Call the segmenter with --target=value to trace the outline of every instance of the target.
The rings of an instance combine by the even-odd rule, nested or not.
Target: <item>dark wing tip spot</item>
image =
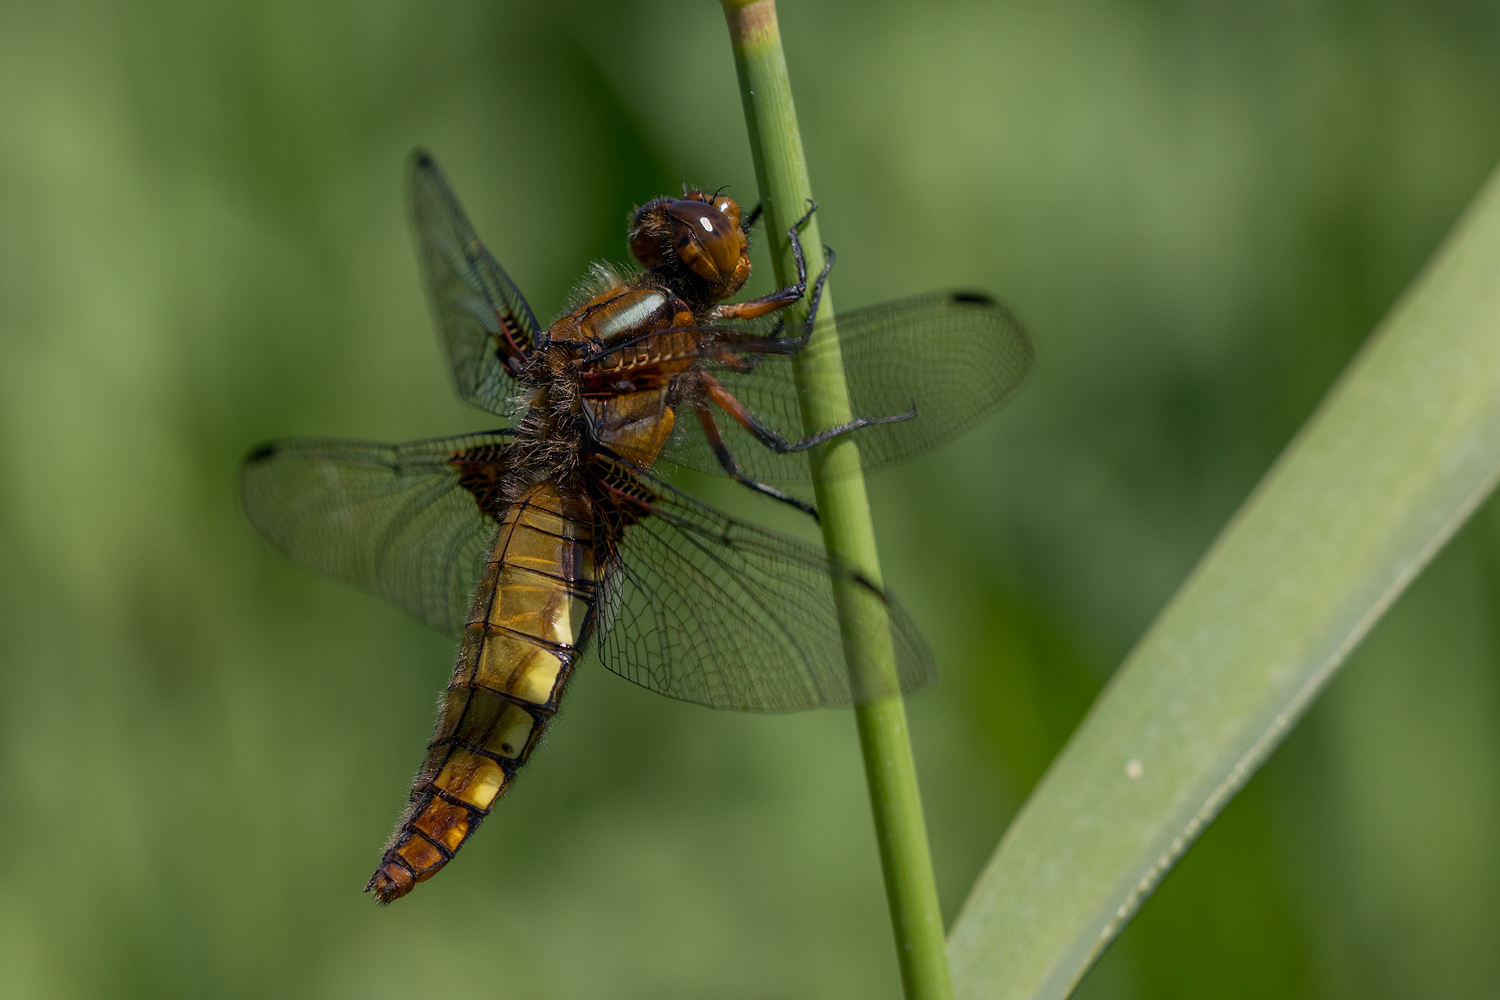
[[[417,147],[412,150],[411,157],[411,161],[416,168],[421,169],[431,169],[434,165],[434,161],[430,153],[421,147]]]
[[[995,305],[995,300],[989,296],[979,292],[959,291],[951,294],[951,300],[956,303],[986,305]]]
[[[247,456],[245,461],[247,465],[262,462],[270,458],[279,450],[277,445],[273,442],[260,445],[252,450]]]

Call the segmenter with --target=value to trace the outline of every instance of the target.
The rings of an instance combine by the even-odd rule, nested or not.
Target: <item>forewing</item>
[[[305,439],[276,441],[257,449],[246,459],[241,484],[244,507],[251,523],[270,543],[295,563],[381,596],[431,628],[455,635],[462,630],[471,598],[497,527],[493,519],[483,514],[473,495],[460,485],[458,468],[449,463],[456,453],[483,447],[498,454],[505,440],[491,434],[394,445]]]
[[[464,401],[506,417],[514,413],[514,376],[534,348],[542,331],[523,296],[479,239],[433,158],[419,150],[411,160],[410,199],[419,263],[456,390]]]
[[[916,411],[911,419],[860,428],[851,434],[859,444],[862,468],[868,472],[909,459],[952,440],[1006,403],[1025,380],[1034,358],[1032,343],[1014,314],[1001,303],[974,293],[936,292],[838,315],[836,324],[853,416],[878,418]],[[791,356],[741,351],[736,355],[754,366],[748,372],[710,361],[705,367],[738,399],[783,438],[796,442],[813,429],[804,429]],[[805,454],[777,455],[715,406],[712,412],[728,447],[746,475],[769,484],[807,482],[809,472]],[[722,470],[695,419],[681,419],[668,457],[680,464],[714,473]]]
[[[890,630],[901,692],[914,691],[934,675],[932,656],[915,624],[888,594],[811,546],[734,520],[654,481],[653,515],[623,530],[607,590],[600,656],[609,670],[663,695],[715,708],[772,713],[849,705],[896,692],[851,686],[834,595],[834,581],[849,587],[848,599],[865,617],[861,628]]]

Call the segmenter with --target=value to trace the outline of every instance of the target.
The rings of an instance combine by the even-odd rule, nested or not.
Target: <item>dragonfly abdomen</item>
[[[434,737],[413,788],[411,801],[368,887],[383,903],[399,898],[446,864],[487,814],[532,751],[555,712],[569,674],[593,626],[598,587],[594,550],[592,509],[587,498],[565,495],[550,481],[534,487],[506,509],[494,547],[478,587],[451,683],[444,697]]]

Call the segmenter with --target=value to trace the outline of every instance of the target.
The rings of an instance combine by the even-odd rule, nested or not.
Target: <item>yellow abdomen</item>
[[[563,495],[551,481],[532,488],[507,510],[478,588],[451,683],[444,698],[434,736],[412,790],[411,801],[368,887],[384,903],[400,897],[444,866],[486,815],[538,741],[548,721],[555,714],[564,685],[594,622],[598,578],[593,556],[593,512],[586,498]]]

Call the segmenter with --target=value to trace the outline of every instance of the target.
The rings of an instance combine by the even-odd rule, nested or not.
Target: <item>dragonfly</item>
[[[810,284],[799,232],[816,206],[787,231],[799,280],[760,297],[731,303],[750,276],[749,236],[760,210],[745,215],[727,194],[692,190],[640,206],[629,227],[630,268],[596,264],[564,313],[546,328],[479,238],[436,162],[420,150],[409,161],[409,201],[419,263],[447,366],[460,399],[503,420],[500,428],[467,436],[393,444],[311,439],[274,440],[251,451],[242,471],[242,500],[251,525],[290,561],[376,594],[459,642],[454,671],[406,807],[365,890],[385,904],[403,896],[452,861],[535,750],[582,655],[591,649],[611,672],[669,697],[718,709],[772,713],[845,706],[895,692],[852,683],[843,651],[834,587],[850,588],[882,615],[891,637],[900,692],[914,691],[934,676],[933,658],[917,626],[883,586],[813,546],[733,519],[673,486],[658,473],[671,464],[713,472],[816,517],[815,506],[790,491],[809,481],[808,449],[848,435],[857,439],[865,469],[881,468],[936,447],[967,429],[1010,398],[1026,377],[1034,352],[1024,328],[1004,305],[974,292],[933,293],[839,315],[836,329],[855,419],[804,434],[793,359],[819,349],[817,305],[834,254]],[[778,317],[810,295],[808,317],[794,324]]]

